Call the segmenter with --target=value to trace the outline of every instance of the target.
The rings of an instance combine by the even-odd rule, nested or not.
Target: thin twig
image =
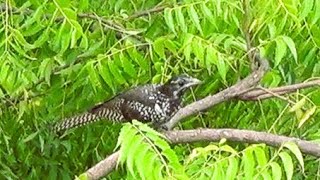
[[[281,95],[291,93],[301,89],[313,87],[320,86],[320,80],[312,80],[312,81],[294,84],[292,85],[283,86],[274,88],[268,88],[267,91],[269,91],[278,95]],[[266,99],[272,97],[274,97],[274,94],[268,93],[264,90],[262,90],[257,88],[246,92],[237,97],[238,99],[245,100],[259,100]]]
[[[127,21],[137,18],[144,16],[151,15],[149,14],[160,12],[164,10],[166,8],[171,6],[168,5],[160,5],[162,6],[158,6],[154,7],[151,9],[146,10],[137,12],[131,15],[126,18]]]

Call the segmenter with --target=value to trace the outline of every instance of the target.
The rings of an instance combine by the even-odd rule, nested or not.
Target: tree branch
[[[263,143],[270,146],[275,147],[279,147],[287,142],[292,142],[296,143],[299,148],[303,153],[317,157],[320,157],[320,145],[318,144],[296,138],[278,135],[273,134],[264,132],[260,132],[249,130],[227,129],[196,129],[192,130],[183,130],[167,131],[163,133],[168,141],[173,144],[188,143],[199,142],[203,141],[208,142],[213,142],[218,141],[224,138],[228,140],[228,141],[244,143]],[[116,151],[105,159],[97,164],[91,168],[86,172],[88,179],[98,179],[109,174],[116,166],[120,151]]]
[[[237,97],[239,98],[237,99],[244,100],[259,100],[266,99],[272,97],[274,97],[274,94],[281,95],[291,93],[296,91],[300,89],[313,87],[318,86],[320,86],[320,80],[312,80],[312,81],[294,84],[293,85],[281,86],[282,87],[271,88],[264,90],[260,88],[256,88],[246,92]],[[274,93],[275,94],[268,93],[267,91]]]
[[[151,15],[149,14],[160,12],[164,10],[166,8],[170,6],[167,5],[163,5],[159,6],[156,6],[150,9],[145,10],[136,12],[135,13],[131,15],[126,18],[127,21],[137,18],[144,16]]]
[[[103,160],[99,162],[99,163],[87,170],[86,174],[89,180],[90,179],[99,179],[104,176],[112,172],[115,168],[117,164],[117,162],[119,158],[120,153],[121,152],[117,151],[115,152]]]

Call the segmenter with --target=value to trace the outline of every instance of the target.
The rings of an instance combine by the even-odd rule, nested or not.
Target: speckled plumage
[[[164,123],[170,119],[178,110],[181,106],[181,97],[185,89],[191,86],[199,84],[200,80],[184,75],[170,79],[167,83],[162,85],[156,84],[152,84],[135,87],[103,103],[96,106],[88,112],[81,115],[69,118],[66,119],[54,126],[54,131],[57,132],[84,125],[88,123],[103,119],[109,120],[115,122],[127,122],[135,119],[144,122],[150,122],[156,126]]]

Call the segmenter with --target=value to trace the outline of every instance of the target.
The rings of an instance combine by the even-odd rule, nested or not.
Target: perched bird
[[[135,119],[142,122],[151,122],[154,126],[158,126],[170,120],[170,119],[181,107],[182,96],[186,89],[192,86],[199,84],[201,81],[186,75],[181,75],[172,78],[164,84],[151,84],[138,86],[118,95],[111,99],[103,103],[96,106],[88,112],[77,116],[65,119],[53,127],[54,132],[58,132],[80,126],[103,119],[109,120],[115,122],[128,122]]]

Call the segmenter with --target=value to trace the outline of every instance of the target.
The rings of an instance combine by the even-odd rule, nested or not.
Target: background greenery
[[[187,103],[214,93],[233,84],[250,73],[250,64],[246,56],[245,42],[242,30],[243,14],[242,2],[233,0],[179,1],[79,0],[43,0],[4,0],[12,8],[7,8],[1,3],[0,28],[0,96],[1,100],[0,141],[0,179],[72,179],[114,151],[122,125],[101,122],[70,131],[60,137],[46,131],[48,124],[58,121],[62,118],[79,113],[133,86],[140,84],[164,82],[173,75],[185,73],[203,80],[204,84],[196,88],[185,97]],[[188,178],[207,179],[243,178],[268,179],[291,178],[294,173],[294,179],[320,179],[320,161],[310,156],[302,156],[293,144],[288,144],[279,149],[258,145],[237,144],[228,142],[212,143],[200,143],[170,146],[155,132],[141,124],[125,124],[119,140],[122,152],[121,159],[124,165],[110,175],[109,179],[156,177],[184,179]],[[250,27],[255,44],[271,64],[271,69],[261,83],[266,87],[273,87],[301,82],[314,77],[319,77],[320,69],[319,54],[320,40],[320,0],[258,0],[250,2],[250,12],[252,16]],[[297,137],[310,140],[320,140],[320,124],[319,117],[320,93],[318,88],[300,91],[287,97],[288,101],[275,98],[259,102],[249,102],[235,101],[223,103],[207,111],[190,118],[180,125],[181,129],[192,129],[201,127],[250,129]],[[153,8],[157,5],[168,7],[137,18],[132,14]],[[297,128],[305,114],[313,110],[312,116],[305,121],[302,126]],[[290,112],[290,105],[287,101],[300,102],[299,107]],[[134,152],[140,152],[141,156],[135,156]]]

